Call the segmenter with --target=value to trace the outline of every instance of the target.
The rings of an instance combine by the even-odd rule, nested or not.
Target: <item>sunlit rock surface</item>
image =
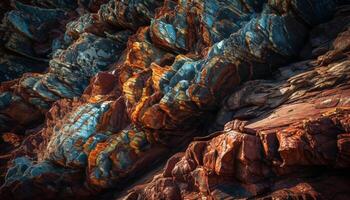
[[[4,58],[4,78],[0,88],[0,168],[1,180],[0,197],[7,199],[74,199],[78,198],[97,199],[239,199],[243,198],[264,199],[347,199],[350,195],[349,169],[350,63],[349,58],[350,36],[350,5],[345,1],[319,0],[306,1],[298,0],[287,1],[279,0],[262,1],[236,0],[149,1],[137,0],[73,1],[48,0],[44,1],[16,1],[11,4],[3,3],[0,13],[3,20],[1,51]],[[328,190],[329,185],[336,186]]]
[[[12,109],[0,111],[1,120],[5,122],[0,125],[0,130],[9,131],[9,130],[16,131],[28,127],[34,121],[39,121],[50,107],[53,102],[63,98],[70,98],[79,97],[88,85],[90,79],[101,70],[107,70],[113,63],[117,61],[125,48],[128,38],[136,28],[142,25],[146,25],[154,14],[154,9],[162,3],[157,1],[151,2],[136,2],[132,4],[111,1],[110,3],[102,5],[96,14],[83,14],[74,21],[68,23],[66,33],[61,37],[54,40],[51,47],[52,53],[48,68],[44,74],[25,74],[20,78],[8,83],[4,83],[0,89],[1,94],[7,93],[11,94],[10,100],[6,102],[6,107],[13,107]],[[19,31],[34,40],[36,34],[29,32],[29,26],[38,26],[29,21],[26,26],[26,20],[14,17],[17,21]],[[105,15],[110,16],[117,5],[128,11],[130,15],[124,15],[111,19],[103,17]],[[58,11],[50,16],[56,14],[55,16],[48,17],[47,11],[37,7],[29,7],[43,12],[41,17],[45,19],[45,23],[51,18],[55,20],[56,15],[63,14]],[[37,112],[35,116],[16,116],[15,110],[28,113],[28,111]],[[95,16],[92,21],[85,19],[87,15]],[[13,72],[4,66],[5,74]],[[125,25],[121,22],[132,20],[132,23]],[[28,19],[36,19],[35,16],[28,15]],[[42,30],[42,34],[46,36],[48,35],[47,31]],[[93,30],[98,31],[100,35],[95,35]],[[35,15],[40,15],[38,11],[33,11]],[[117,23],[113,26],[109,26],[108,23]],[[19,51],[25,48],[14,48]],[[5,15],[10,15],[13,10]],[[141,14],[144,17],[136,17]],[[14,37],[20,39],[23,37]]]
[[[234,120],[225,124],[223,131],[215,132],[210,136],[196,138],[183,154],[178,154],[169,159],[162,173],[156,176],[150,183],[133,188],[130,192],[128,199],[157,199],[161,198],[170,199],[195,199],[204,198],[223,199],[227,198],[296,199],[303,198],[326,199],[346,199],[350,194],[347,189],[350,184],[348,170],[350,164],[349,155],[347,148],[350,143],[348,132],[350,111],[349,106],[349,98],[350,92],[348,83],[350,76],[350,62],[346,59],[336,60],[326,66],[306,67],[304,62],[280,70],[288,77],[278,74],[284,79],[280,82],[272,81],[251,81],[246,83],[227,99],[228,109],[236,110],[229,118]],[[327,184],[336,185],[331,190],[327,189]],[[222,122],[222,116],[218,116],[218,122]],[[244,103],[247,107],[236,106]],[[251,120],[244,121],[238,120],[242,118]]]

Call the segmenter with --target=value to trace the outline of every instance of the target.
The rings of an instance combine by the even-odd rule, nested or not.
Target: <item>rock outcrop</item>
[[[17,1],[5,5],[0,12],[3,18],[3,46],[11,55],[3,54],[6,59],[13,59],[4,66],[5,77],[0,87],[0,132],[2,137],[0,163],[1,183],[0,196],[9,199],[107,198],[142,199],[239,199],[243,198],[266,199],[345,199],[349,197],[349,170],[350,74],[350,4],[345,1],[319,0],[303,1],[263,0],[259,1],[237,0],[145,1],[141,0],[79,1]],[[133,185],[143,174],[160,164],[172,154],[163,169],[150,180]],[[46,69],[30,73],[32,64],[41,62]],[[10,70],[20,63],[24,63],[22,71],[14,73]],[[338,186],[328,190],[330,183]],[[176,153],[189,144],[184,152]]]
[[[316,27],[311,35],[312,51],[311,59],[286,66],[279,69],[274,75],[272,80],[255,80],[246,82],[224,100],[212,129],[219,130],[208,136],[195,138],[184,153],[176,154],[168,160],[162,172],[155,176],[149,183],[138,185],[129,190],[125,199],[243,199],[249,198],[256,199],[347,199],[350,194],[347,188],[350,186],[348,170],[350,162],[347,148],[349,144],[349,97],[350,93],[349,86],[350,71],[349,52],[349,33],[348,22],[343,23],[338,21],[341,17],[348,18],[348,8],[339,9],[334,20]],[[328,31],[331,27],[336,30]]]
[[[246,121],[236,120],[226,123],[223,131],[215,132],[213,135],[195,139],[189,146],[185,153],[177,154],[168,160],[163,172],[157,176],[148,184],[136,187],[130,192],[128,199],[197,199],[204,198],[221,199],[230,198],[295,199],[303,198],[326,199],[345,199],[350,195],[347,189],[350,184],[347,170],[350,164],[348,148],[349,142],[349,85],[339,80],[348,80],[350,73],[348,59],[342,61],[338,60],[329,66],[316,67],[291,77],[281,84],[252,81],[245,84],[229,98],[226,103],[238,103],[241,96],[245,100],[251,100],[256,106],[248,108],[250,116],[261,115],[261,117]],[[341,185],[329,191],[326,184]],[[275,108],[264,110],[269,106],[275,107],[276,103],[280,104]],[[254,84],[254,88],[247,89],[249,84]],[[264,95],[274,97],[264,99]],[[291,88],[298,88],[293,91],[287,91]]]
[[[51,106],[52,103],[63,98],[72,98],[80,96],[88,85],[90,79],[101,70],[107,70],[110,65],[117,61],[124,49],[127,39],[134,29],[147,23],[154,14],[154,9],[162,3],[157,1],[151,2],[136,2],[132,5],[117,1],[112,1],[102,6],[98,13],[94,14],[87,13],[83,15],[76,20],[68,23],[66,32],[63,37],[56,39],[51,47],[52,55],[47,72],[43,74],[33,73],[24,75],[20,78],[3,84],[0,90],[1,95],[5,97],[0,100],[6,109],[1,109],[0,114],[1,123],[0,130],[5,131],[20,131],[30,126],[36,121],[41,122],[41,119]],[[118,6],[123,9],[128,14],[113,18],[111,16],[120,14],[120,10],[112,10]],[[39,11],[45,12],[38,8],[34,8],[20,4],[26,12],[30,8],[40,10],[34,12],[38,15]],[[27,27],[21,27],[26,20],[18,19],[19,29]],[[28,22],[28,26],[36,26],[32,22]],[[29,19],[35,19],[35,16],[28,15]],[[16,37],[13,33],[12,36],[20,40],[23,37]],[[42,34],[47,34],[47,30],[42,30]],[[48,16],[43,14],[43,18],[47,20]],[[131,20],[130,25],[123,22]],[[6,73],[10,71],[5,67]],[[115,23],[112,27],[108,24]],[[17,47],[18,50],[26,49]],[[21,116],[17,116],[17,113],[21,113]],[[100,35],[93,34],[99,32]],[[22,32],[27,33],[24,29]],[[7,16],[13,12],[12,10]]]

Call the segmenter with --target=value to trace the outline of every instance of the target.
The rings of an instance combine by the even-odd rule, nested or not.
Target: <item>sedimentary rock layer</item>
[[[154,14],[154,9],[162,3],[158,1],[154,1],[127,3],[120,1],[112,1],[101,6],[97,13],[88,13],[67,24],[66,33],[61,37],[55,39],[50,47],[52,54],[47,72],[43,74],[32,73],[23,75],[21,78],[3,84],[0,90],[2,99],[0,101],[4,108],[1,108],[0,115],[1,122],[0,130],[5,131],[17,131],[27,127],[35,121],[39,121],[51,106],[52,103],[62,98],[70,98],[79,97],[88,85],[90,79],[101,70],[107,70],[110,65],[117,61],[124,49],[127,39],[134,30],[138,27],[149,23],[150,19]],[[24,38],[34,40],[36,35],[42,40],[44,40],[41,34],[47,36],[47,29],[42,29],[40,33],[31,33],[29,27],[42,27],[38,24],[33,24],[34,22],[19,18],[13,14],[16,31],[11,31],[10,29],[11,37],[19,41]],[[57,20],[56,15],[64,15],[61,12],[50,9],[47,10],[18,3],[23,12],[33,12],[25,16],[32,20],[41,17],[44,22],[48,23],[50,19]],[[20,43],[13,49],[19,51],[24,50],[23,45],[29,46],[31,48],[33,44],[24,44]],[[6,14],[4,21],[13,19],[9,17],[16,11],[11,11]],[[11,38],[5,38],[5,46],[9,43],[13,44]],[[13,72],[5,66],[4,66],[5,74]],[[15,36],[17,30],[26,36]],[[121,15],[121,9],[124,9],[125,15]],[[22,113],[21,116],[17,116],[18,111]],[[30,59],[36,55],[28,55]],[[27,55],[26,53],[16,52],[17,53]],[[127,21],[131,22],[127,24],[123,24]],[[29,113],[28,117],[23,113]],[[13,63],[8,63],[13,67]],[[31,115],[31,113],[36,113],[36,115]],[[119,13],[121,16],[117,17]]]
[[[17,79],[2,83],[0,89],[0,128],[4,152],[0,158],[3,177],[0,196],[10,199],[97,198],[104,194],[111,198],[122,190],[160,160],[192,141],[185,152],[176,154],[169,159],[163,171],[145,184],[136,186],[124,194],[127,199],[149,199],[296,198],[316,198],[347,197],[349,158],[348,126],[350,109],[349,24],[349,5],[345,2],[326,0],[258,1],[238,0],[144,1],[140,0],[80,1],[70,4],[65,1],[48,1],[18,1],[13,9],[10,4],[2,11],[5,25],[16,29],[8,29],[3,34],[16,33],[4,38],[5,49],[11,50],[7,44],[16,44],[13,49],[17,56],[34,61],[49,59],[46,72],[23,74]],[[65,31],[58,37],[44,39],[47,32],[55,29],[28,29],[61,17],[69,20],[62,23]],[[48,50],[40,54],[34,51],[37,44],[49,45]],[[340,186],[330,192],[323,189],[332,180]],[[33,49],[20,48],[16,42],[23,39],[23,44]]]

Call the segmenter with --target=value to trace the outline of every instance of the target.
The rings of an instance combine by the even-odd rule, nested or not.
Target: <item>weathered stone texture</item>
[[[244,0],[183,0],[179,1],[107,0],[74,1],[56,0],[35,1],[23,0],[11,4],[1,3],[0,16],[4,19],[0,31],[1,40],[0,71],[4,73],[0,87],[0,197],[7,199],[75,199],[79,198],[170,199],[345,199],[349,197],[350,134],[350,58],[350,6],[347,2],[326,0],[260,0],[256,1]],[[161,171],[144,174],[155,167],[174,153]],[[141,176],[146,178],[134,184]]]

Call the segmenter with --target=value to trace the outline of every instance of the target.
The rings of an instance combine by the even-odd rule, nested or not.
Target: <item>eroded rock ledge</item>
[[[0,34],[17,33],[3,38],[4,49],[11,54],[34,62],[43,61],[48,69],[42,73],[17,73],[11,78],[12,63],[4,67],[10,81],[1,83],[0,90],[1,172],[3,184],[0,189],[0,196],[9,199],[105,198],[146,199],[226,199],[252,198],[257,199],[347,199],[350,195],[349,169],[350,75],[350,5],[345,1],[317,0],[307,1],[219,1],[213,0],[199,1],[144,1],[140,0],[80,1],[69,4],[65,1],[25,1],[4,5],[0,13],[4,20],[3,27],[12,27]],[[162,171],[143,184],[134,186],[129,190],[125,189],[163,159],[189,143],[185,152],[176,154],[170,158]],[[61,21],[65,31],[52,38],[41,39],[45,31],[55,31],[56,27],[44,26],[44,30],[27,28],[56,19],[61,15],[68,21]],[[36,44],[50,46],[43,54],[38,54]],[[32,53],[19,46],[17,42],[35,49]],[[45,13],[53,18],[41,18]],[[12,50],[8,44],[16,44]]]
[[[302,198],[325,199],[345,199],[350,195],[347,188],[350,186],[348,169],[350,164],[348,147],[350,143],[349,136],[349,119],[350,115],[349,100],[349,85],[335,85],[326,78],[322,80],[320,72],[332,76],[324,71],[325,68],[336,73],[345,74],[349,79],[349,61],[345,60],[326,67],[317,67],[310,71],[302,73],[289,79],[290,82],[305,80],[310,80],[310,74],[316,75],[318,83],[314,85],[310,84],[304,85],[304,90],[298,90],[285,95],[286,102],[275,109],[268,110],[269,114],[256,120],[248,121],[235,120],[227,123],[222,131],[216,132],[211,136],[195,139],[184,153],[177,154],[168,160],[163,172],[155,177],[150,183],[136,187],[131,191],[127,199],[182,199],[197,199],[206,197],[210,199],[260,198],[265,199],[298,199]],[[269,87],[272,93],[283,91],[281,86]],[[321,85],[331,83],[326,88],[318,89]],[[336,185],[337,187],[328,188],[328,184]],[[269,90],[264,90],[265,95]],[[256,84],[255,87],[263,85]],[[256,90],[253,95],[257,95]]]

